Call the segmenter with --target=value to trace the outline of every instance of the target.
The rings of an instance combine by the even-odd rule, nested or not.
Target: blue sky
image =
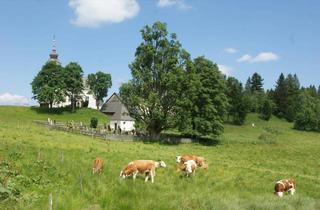
[[[19,104],[23,103],[36,104],[31,100],[32,96],[30,82],[48,59],[48,55],[52,47],[52,37],[56,35],[59,58],[63,65],[75,60],[81,65],[86,75],[99,70],[111,73],[113,81],[113,86],[109,93],[117,91],[120,84],[127,81],[131,76],[128,64],[133,61],[136,48],[141,41],[139,30],[145,25],[149,25],[159,20],[167,23],[169,31],[177,33],[179,40],[184,48],[191,53],[193,58],[203,55],[219,64],[224,72],[245,82],[247,78],[256,71],[264,77],[265,88],[273,88],[280,73],[296,73],[302,85],[307,86],[311,84],[320,85],[320,0],[314,0],[201,0],[48,0],[0,0],[0,104]]]

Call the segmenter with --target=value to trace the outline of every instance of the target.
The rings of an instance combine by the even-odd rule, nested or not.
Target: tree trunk
[[[71,112],[73,113],[75,110],[75,98],[73,94],[71,96]]]
[[[99,109],[99,100],[96,100],[96,105],[98,111]]]

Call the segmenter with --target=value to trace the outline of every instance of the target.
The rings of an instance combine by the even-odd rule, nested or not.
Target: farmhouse
[[[122,102],[120,96],[119,96],[115,93],[113,93],[110,97],[102,106],[100,110],[100,111],[104,113],[110,117],[110,128],[113,129],[121,129],[121,131],[130,131],[134,130],[134,119],[130,116],[128,111],[124,104]]]

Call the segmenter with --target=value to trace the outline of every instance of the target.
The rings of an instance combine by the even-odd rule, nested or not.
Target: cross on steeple
[[[52,61],[56,62],[57,64],[61,64],[60,63],[58,59],[58,55],[56,49],[56,43],[55,34],[53,37],[53,45],[51,53],[49,55],[49,60],[48,60],[49,62]]]

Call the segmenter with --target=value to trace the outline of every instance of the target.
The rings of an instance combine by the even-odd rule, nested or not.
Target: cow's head
[[[120,178],[125,179],[126,177],[126,176],[123,172],[122,170],[120,173]]]
[[[158,166],[161,167],[166,167],[166,165],[164,161],[160,160],[158,162]]]
[[[176,162],[179,163],[181,162],[181,156],[176,156]]]

